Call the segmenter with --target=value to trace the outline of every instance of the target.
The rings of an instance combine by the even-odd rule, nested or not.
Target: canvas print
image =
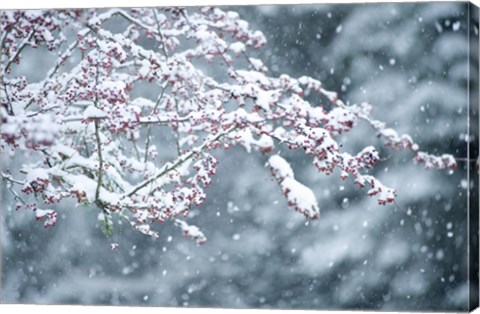
[[[184,7],[19,10],[0,10],[1,80],[0,84],[1,142],[1,304],[68,304],[130,306],[405,311],[467,312],[478,306],[478,7],[466,2],[430,2],[426,3],[382,3]]]

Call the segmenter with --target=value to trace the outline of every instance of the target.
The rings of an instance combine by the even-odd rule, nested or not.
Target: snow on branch
[[[270,156],[267,163],[287,200],[288,206],[310,219],[319,218],[320,213],[314,192],[295,179],[292,169],[282,157],[272,154],[280,146],[304,152],[321,174],[330,175],[338,169],[341,181],[350,178],[383,206],[394,201],[397,192],[368,173],[380,159],[373,133],[371,145],[356,153],[343,151],[337,140],[338,135],[354,131],[359,122],[366,121],[389,148],[411,150],[415,162],[425,164],[425,168],[454,169],[457,163],[451,155],[435,156],[421,150],[408,134],[401,135],[371,116],[372,106],[368,104],[346,105],[335,92],[327,90],[319,80],[305,76],[297,79],[285,74],[272,78],[262,61],[249,55],[267,44],[262,32],[254,30],[235,12],[208,7],[192,12],[183,8],[86,10],[4,11],[0,13],[0,31],[2,78],[0,85],[1,152],[22,160],[22,166],[1,175],[15,199],[24,202],[16,207],[33,209],[36,217],[47,227],[55,225],[57,213],[50,209],[42,209],[72,198],[81,206],[95,205],[103,216],[104,232],[109,235],[120,218],[141,233],[158,239],[158,223],[174,222],[186,236],[202,244],[207,238],[198,228],[185,222],[192,207],[202,205],[219,161],[213,151],[242,145],[248,153],[259,152]],[[39,46],[52,51],[58,56],[40,80],[14,75],[12,69],[27,61],[25,51],[35,56]],[[160,159],[155,134],[170,134],[173,141],[162,148]],[[305,96],[316,92],[329,102],[329,107],[312,103]],[[149,83],[154,95],[135,96],[140,83]],[[123,20],[124,29],[110,30],[104,25],[113,18]],[[75,31],[77,37],[65,36]]]
[[[188,225],[185,221],[178,219],[175,220],[175,225],[179,227],[182,231],[183,235],[188,238],[190,238],[196,241],[196,243],[200,245],[206,243],[207,239],[203,233],[204,232],[201,232],[199,228],[193,225]]]
[[[306,217],[313,220],[320,218],[320,212],[315,195],[310,189],[296,180],[295,180],[293,171],[287,161],[278,155],[273,155],[268,160],[267,165],[281,187],[283,193],[287,199],[288,205]]]
[[[36,219],[40,221],[44,221],[44,225],[46,229],[49,227],[54,226],[57,220],[57,212],[53,210],[49,209],[36,209],[35,213]]]
[[[377,131],[379,136],[383,137],[385,145],[397,149],[406,149],[412,151],[414,154],[414,161],[418,163],[424,163],[426,169],[434,168],[439,170],[446,169],[454,169],[458,166],[453,155],[445,154],[441,156],[437,156],[424,152],[420,151],[419,145],[415,143],[411,137],[407,134],[399,135],[395,130],[386,127],[386,124],[380,121],[370,118],[370,114],[372,110],[372,105],[365,103],[359,105],[350,107],[352,113],[356,115],[359,118],[367,122]],[[342,107],[347,107],[342,103],[338,103]]]

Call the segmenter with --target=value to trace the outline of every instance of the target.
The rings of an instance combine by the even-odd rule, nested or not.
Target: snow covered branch
[[[320,211],[314,193],[309,188],[297,181],[294,177],[293,171],[287,161],[278,155],[274,155],[269,158],[267,165],[271,169],[272,173],[279,183],[285,196],[287,197],[288,205],[309,219],[318,219],[320,215]]]
[[[410,150],[416,162],[425,164],[425,168],[452,169],[457,165],[451,155],[435,156],[421,151],[409,135],[401,135],[371,117],[372,105],[364,104],[347,106],[335,93],[325,89],[320,81],[306,76],[296,79],[284,74],[278,77],[268,76],[268,70],[261,60],[249,56],[249,52],[267,45],[265,37],[260,31],[252,31],[237,13],[216,8],[205,8],[192,12],[179,8],[157,9],[113,9],[100,12],[92,10],[1,11],[2,74],[0,111],[2,123],[0,148],[2,153],[17,156],[21,153],[31,153],[42,158],[33,163],[25,162],[21,169],[10,169],[9,173],[2,173],[2,180],[8,184],[16,199],[20,199],[15,186],[25,194],[35,196],[36,202],[17,206],[31,208],[46,227],[54,226],[57,216],[55,210],[42,208],[71,197],[80,205],[97,205],[101,211],[106,231],[113,228],[111,217],[126,219],[134,229],[149,236],[158,237],[154,224],[170,220],[180,227],[185,236],[193,238],[200,244],[206,241],[204,233],[177,217],[187,218],[191,207],[201,205],[205,199],[205,191],[215,174],[218,161],[213,155],[214,150],[240,145],[249,152],[253,150],[269,155],[275,151],[276,145],[304,151],[311,159],[318,171],[327,175],[339,168],[342,181],[351,176],[356,184],[369,187],[366,193],[377,198],[379,204],[385,205],[394,201],[397,193],[367,172],[380,160],[379,152],[371,145],[355,154],[342,151],[336,140],[339,135],[353,130],[360,121],[369,123],[390,148]],[[287,161],[274,153],[267,164],[291,207],[309,219],[319,219],[320,213],[314,192],[296,180]],[[36,49],[42,45],[59,56],[40,81],[12,74],[26,49]],[[160,132],[172,134],[175,138],[168,161],[159,160],[153,135]],[[158,92],[154,100],[133,96],[137,83],[147,83]],[[314,91],[329,101],[328,106],[309,102],[306,96]],[[124,29],[103,27],[116,16],[129,24]],[[203,64],[209,64],[223,74],[213,77]],[[78,36],[69,41],[65,34],[73,30]],[[154,43],[147,45],[142,37]]]

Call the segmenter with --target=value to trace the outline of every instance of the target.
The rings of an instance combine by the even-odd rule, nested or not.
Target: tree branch
[[[156,9],[152,8],[152,9],[156,24],[157,24],[157,30],[161,40],[161,47],[164,55],[167,62],[168,64],[168,55],[166,50],[165,41],[163,35],[161,31],[160,25],[157,14]]]
[[[175,169],[180,166],[200,152],[206,148],[209,144],[214,142],[218,140],[222,137],[237,129],[236,125],[227,131],[218,135],[209,142],[204,142],[200,147],[192,149],[191,152],[179,157],[175,163],[170,166],[166,166],[159,174],[149,179],[138,185],[130,192],[123,196],[123,198],[132,196],[142,189],[149,185],[151,183],[157,180],[169,172]]]
[[[27,39],[24,40],[18,49],[15,55],[11,58],[10,59],[6,65],[3,70],[3,75],[1,76],[6,76],[7,73],[9,69],[13,62],[18,58],[20,54],[23,50],[29,43],[35,34],[36,32],[36,28],[34,28]]]

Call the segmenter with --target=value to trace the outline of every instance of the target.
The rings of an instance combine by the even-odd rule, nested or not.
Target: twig
[[[26,203],[18,194],[14,189],[13,186],[13,184],[24,185],[24,182],[19,181],[14,179],[9,175],[2,172],[1,173],[2,179],[6,181],[7,182],[7,186],[9,190],[14,196],[15,199],[20,201],[23,205],[26,205]]]
[[[103,176],[103,160],[101,143],[99,131],[100,127],[99,128],[99,123],[96,119],[95,122],[95,133],[97,144],[98,151],[99,165],[98,179],[97,184],[95,196],[95,200],[98,204],[99,203],[100,189],[102,184]]]
[[[176,129],[175,127],[175,129],[174,134],[177,151],[177,155],[180,156],[181,154],[181,148],[179,142],[179,137],[178,124]],[[179,109],[178,104],[178,102],[175,98],[175,110],[178,116]]]
[[[152,10],[157,26],[157,30],[159,34],[161,41],[161,47],[166,61],[168,64],[168,55],[166,49],[163,35],[160,28],[160,25],[157,14],[156,9],[152,8]],[[150,144],[151,136],[151,125],[148,126],[148,127],[146,143],[145,148],[145,153],[144,160],[145,166],[146,168],[146,163],[148,159],[148,153]],[[163,97],[165,90],[168,87],[165,85],[162,89],[160,94],[158,98],[157,99],[155,106],[153,110],[153,114],[155,114],[158,107]]]
[[[130,192],[124,195],[123,198],[132,196],[142,189],[147,186],[151,183],[157,180],[164,175],[180,166],[200,152],[210,143],[212,143],[235,130],[237,127],[235,126],[227,131],[216,136],[215,138],[208,142],[204,142],[201,146],[196,149],[192,149],[191,152],[183,156],[180,156],[175,163],[168,167],[167,167],[157,175],[147,180],[140,184],[136,187]]]
[[[29,43],[35,34],[36,32],[36,28],[34,28],[27,39],[23,41],[20,47],[17,51],[15,55],[11,58],[10,59],[6,65],[3,70],[3,76],[5,76],[13,62],[18,58],[20,54],[23,50]]]
[[[402,212],[406,214],[406,215],[411,217],[415,219],[419,218],[409,210],[406,210],[403,208],[394,200],[393,203],[397,209],[398,209]]]
[[[8,105],[7,112],[9,115],[13,116],[14,114],[12,103],[12,102],[9,96],[7,88],[7,85],[4,81],[3,83],[3,87],[5,94]]]
[[[148,159],[148,152],[150,144],[151,130],[151,124],[148,126],[146,143],[145,150],[144,163],[146,163]],[[165,90],[167,87],[168,86],[164,86],[161,91],[161,92],[157,98],[157,100],[153,110],[153,114],[155,115],[157,109],[163,97]]]
[[[98,119],[94,119],[95,130],[95,134],[97,145],[97,150],[99,162],[98,178],[96,190],[95,195],[95,201],[97,205],[104,210],[103,206],[101,204],[100,199],[100,190],[102,185],[103,177],[103,165],[104,161],[103,159],[101,143],[100,134],[100,122]],[[97,43],[98,54],[97,57],[95,83],[95,98],[94,103],[95,107],[98,107],[98,88],[99,70],[100,54],[100,50]]]
[[[20,185],[24,185],[24,182],[13,179],[11,175],[3,173],[4,172],[0,172],[0,173],[2,177],[2,179],[4,179],[6,181]]]
[[[160,25],[157,14],[156,9],[152,8],[152,10],[154,14],[155,21],[157,25],[157,30],[159,34],[161,41],[161,47],[164,55],[167,62],[168,64],[168,55],[166,50],[165,41],[163,35],[161,31]]]

